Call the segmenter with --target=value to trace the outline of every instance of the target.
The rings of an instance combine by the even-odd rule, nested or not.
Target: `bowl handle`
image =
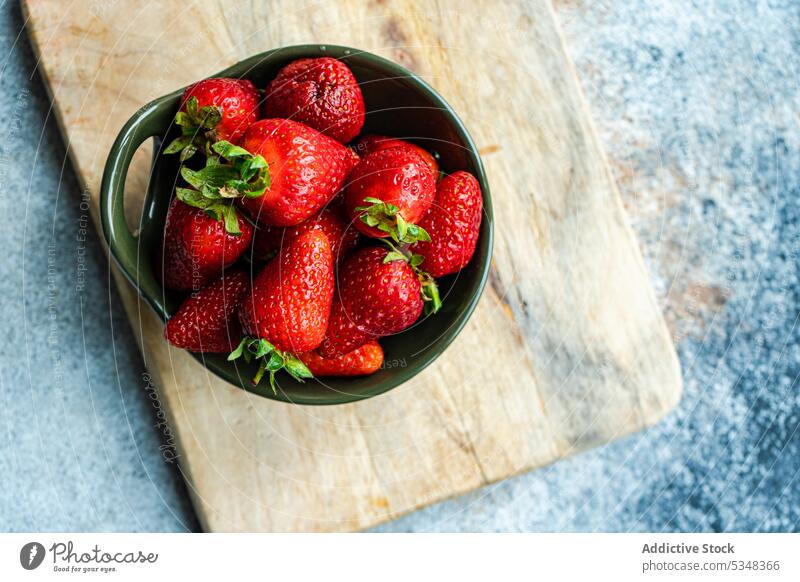
[[[169,127],[174,115],[172,108],[165,107],[161,99],[144,106],[134,114],[121,130],[112,147],[106,163],[101,184],[100,211],[103,233],[112,255],[123,273],[148,301],[157,312],[162,319],[166,319],[166,308],[155,299],[164,293],[159,287],[149,288],[154,285],[139,277],[140,260],[138,239],[131,233],[125,220],[124,203],[125,182],[133,156],[142,143],[151,137],[162,136],[165,127]]]

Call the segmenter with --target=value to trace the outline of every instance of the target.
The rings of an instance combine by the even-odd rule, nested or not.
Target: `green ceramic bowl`
[[[277,396],[266,381],[254,388],[250,382],[257,368],[254,364],[228,363],[224,355],[195,355],[197,359],[221,378],[248,391],[273,399],[300,404],[338,404],[361,400],[386,392],[415,376],[439,356],[462,329],[478,302],[488,276],[492,246],[492,211],[489,188],[477,149],[460,119],[447,103],[427,84],[408,70],[381,57],[351,48],[327,45],[305,45],[284,48],[256,55],[213,76],[250,78],[258,87],[265,87],[283,66],[298,58],[328,56],[343,60],[352,69],[362,88],[367,110],[364,132],[407,138],[437,154],[441,168],[446,172],[466,170],[478,177],[484,197],[484,215],[476,253],[470,264],[459,273],[439,280],[444,305],[438,314],[421,320],[403,333],[380,340],[385,352],[385,366],[373,375],[361,378],[324,378],[300,384],[281,372]],[[177,156],[160,156],[161,146],[177,133],[172,123],[183,90],[177,90],[142,107],[123,127],[110,152],[102,181],[101,208],[103,231],[112,254],[123,272],[165,322],[179,308],[181,297],[163,289],[154,275],[154,255],[161,241],[167,209],[178,178]],[[132,234],[126,223],[123,208],[124,185],[129,164],[136,149],[150,137],[155,138],[153,167],[137,235]]]

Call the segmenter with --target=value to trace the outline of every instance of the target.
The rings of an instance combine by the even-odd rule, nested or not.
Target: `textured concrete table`
[[[685,396],[677,411],[650,431],[416,513],[381,527],[380,531],[800,530],[800,334],[796,326],[800,304],[800,86],[800,5],[791,0],[755,3],[718,0],[699,5],[683,0],[668,3],[557,1],[558,14],[680,353],[685,376]],[[176,464],[169,462],[169,434],[159,419],[156,402],[108,276],[108,266],[92,230],[24,34],[16,2],[0,7],[0,105],[4,111],[0,143],[0,201],[5,219],[0,238],[6,256],[0,263],[0,292],[5,320],[0,355],[0,530],[42,530],[183,531],[197,528]]]

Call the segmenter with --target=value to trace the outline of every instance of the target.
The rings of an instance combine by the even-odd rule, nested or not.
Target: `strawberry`
[[[373,152],[392,147],[407,147],[411,149],[421,156],[430,169],[434,176],[438,178],[439,174],[439,167],[437,162],[433,155],[421,147],[407,141],[397,138],[371,134],[363,136],[354,147],[355,151],[362,157],[368,155]]]
[[[482,196],[478,180],[468,172],[458,171],[442,179],[438,184],[435,202],[419,224],[430,236],[430,242],[420,242],[411,247],[411,251],[425,257],[421,265],[432,277],[440,277],[457,272],[469,263],[474,253],[479,234],[482,215]]]
[[[253,230],[252,226],[240,216],[234,215],[234,221],[240,234],[236,235],[226,231],[225,223],[212,216],[205,210],[188,205],[176,197],[171,202],[166,221],[163,242],[156,271],[166,288],[178,291],[190,291],[197,290],[222,273],[223,269],[238,260],[247,249],[251,241]]]
[[[325,337],[334,288],[333,258],[327,238],[324,233],[314,230],[301,234],[284,246],[276,257],[265,266],[253,281],[250,296],[245,298],[239,309],[239,318],[247,335],[230,357],[230,361],[242,356],[248,360],[252,357],[261,358],[260,370],[253,381],[256,385],[266,371],[270,371],[270,382],[275,390],[274,373],[282,367],[299,380],[312,376],[294,354],[316,349]]]
[[[333,300],[325,338],[317,350],[320,355],[326,359],[339,357],[358,348],[363,345],[374,337],[358,327],[343,306],[337,292]]]
[[[358,135],[364,123],[365,106],[362,94],[357,81],[348,66],[332,57],[298,59],[284,67],[267,87],[265,92],[264,117],[288,118],[305,124],[343,143],[349,142]]]
[[[398,333],[412,325],[419,317],[423,310],[420,280],[410,264],[403,257],[393,257],[396,253],[381,247],[369,247],[357,251],[348,258],[339,273],[339,306],[334,306],[335,313],[331,316],[325,340],[319,352],[323,357],[333,357],[347,353],[371,339]]]
[[[235,313],[249,285],[249,274],[238,270],[225,273],[221,278],[205,287],[185,300],[175,315],[169,319],[165,328],[165,337],[172,345],[194,352],[217,353],[227,353],[235,348],[242,338],[242,329]]]
[[[270,257],[291,240],[303,233],[312,230],[319,230],[327,236],[335,263],[339,263],[351,253],[358,241],[358,231],[354,228],[348,226],[342,217],[343,212],[340,206],[331,204],[327,206],[315,216],[295,226],[282,228],[276,227],[263,226],[256,229],[253,236],[252,246],[254,258],[265,260]]]
[[[314,351],[302,353],[297,356],[309,369],[316,376],[358,376],[369,375],[380,369],[384,359],[384,352],[377,341],[372,340],[358,348],[337,358],[330,359],[322,357]]]
[[[377,238],[392,237],[395,241],[412,243],[425,238],[414,225],[430,207],[435,195],[435,179],[433,174],[420,156],[406,147],[392,147],[367,154],[350,174],[348,186],[345,191],[345,204],[348,215],[362,233]]]
[[[355,161],[347,147],[303,124],[283,119],[264,119],[250,126],[242,141],[243,148],[254,155],[265,159],[269,168],[270,184],[262,195],[242,198],[242,203],[259,224],[270,226],[293,226],[311,217],[327,204],[341,188]]]
[[[174,153],[181,152],[181,161],[187,160],[198,150],[204,151],[208,154],[210,145],[219,140],[238,142],[249,125],[257,120],[259,100],[259,93],[251,81],[242,79],[222,78],[213,78],[200,81],[186,88],[182,97],[179,111],[174,121],[181,127],[182,135],[169,145],[164,153]]]

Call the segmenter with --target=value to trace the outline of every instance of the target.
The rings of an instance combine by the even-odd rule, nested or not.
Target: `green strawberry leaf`
[[[182,163],[186,162],[189,159],[197,152],[197,146],[191,144],[182,149],[180,153],[179,160]]]
[[[163,154],[169,154],[177,153],[185,148],[191,143],[191,139],[185,135],[180,137],[176,138],[164,149]]]
[[[424,302],[424,309],[426,315],[438,313],[442,306],[442,302],[439,293],[438,286],[433,278],[429,274],[419,271],[422,284],[421,287],[421,295]]]
[[[275,351],[274,345],[264,339],[259,339],[255,344],[251,344],[256,346],[253,353],[256,358],[262,358],[266,355],[271,353]]]
[[[182,178],[192,186],[197,189],[202,189],[203,185],[203,181],[196,177],[197,172],[185,166],[183,166],[180,171]]]
[[[216,142],[211,146],[213,151],[229,161],[238,158],[247,157],[252,158],[251,154],[245,149],[224,140],[221,140]]]
[[[388,263],[394,261],[400,260],[404,261],[408,261],[406,255],[399,251],[391,251],[384,257],[383,263]]]
[[[417,267],[423,262],[425,257],[422,255],[418,254],[414,254],[409,258],[409,262],[412,267]]]
[[[406,236],[408,232],[408,224],[401,214],[397,214],[396,217],[397,232],[398,240],[403,240]]]
[[[176,188],[176,197],[186,204],[197,208],[206,209],[210,204],[212,202],[196,190],[187,188]]]
[[[302,382],[306,379],[309,379],[314,377],[310,370],[307,367],[299,358],[291,354],[287,354],[285,357],[285,367],[288,373],[293,376],[297,380]]]
[[[221,107],[211,106],[204,106],[199,110],[200,127],[209,130],[213,130],[218,125],[222,118],[223,111]]]
[[[190,119],[197,117],[199,105],[198,101],[196,97],[193,96],[189,98],[186,104],[186,108],[187,114]]]
[[[224,219],[225,229],[230,235],[241,236],[241,231],[239,227],[238,213],[235,207],[231,205],[226,205],[221,213]]]
[[[236,349],[229,354],[226,361],[233,361],[243,356],[244,351],[250,340],[250,338],[246,337],[241,340]]]
[[[431,242],[431,238],[425,229],[417,225],[409,224],[408,229],[408,233],[403,242],[408,242],[406,243],[412,244],[415,242]]]
[[[216,206],[210,206],[204,209],[207,215],[217,221],[224,221],[224,217],[219,213],[219,207],[215,205]]]
[[[182,111],[179,111],[175,116],[174,120],[177,125],[183,128],[189,127],[193,127],[196,131],[197,127],[192,123],[192,119],[189,114]]]
[[[283,368],[285,363],[285,359],[279,352],[273,351],[267,363],[267,369],[271,372],[275,372]]]

